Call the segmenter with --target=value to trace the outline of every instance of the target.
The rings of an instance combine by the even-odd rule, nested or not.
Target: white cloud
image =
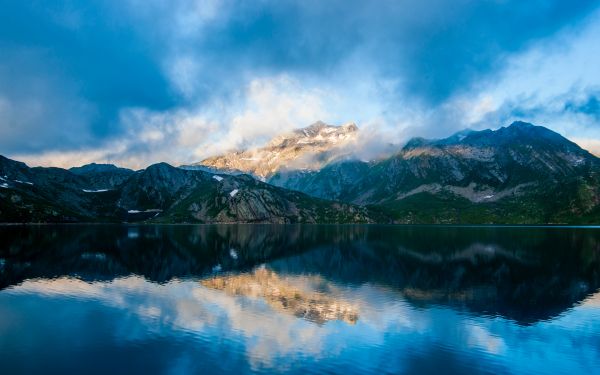
[[[224,135],[225,148],[235,148],[253,146],[257,146],[277,134],[310,124],[318,120],[329,117],[323,103],[328,94],[325,90],[313,88],[304,88],[298,81],[286,76],[281,76],[276,78],[256,79],[250,82],[247,90],[245,104],[243,110],[233,115],[228,128]],[[216,146],[217,149],[224,146]]]
[[[167,69],[167,75],[170,79],[171,83],[177,91],[181,93],[185,98],[191,98],[198,88],[197,85],[200,80],[199,79],[200,65],[198,61],[191,57],[187,56],[177,56],[172,61],[168,61],[166,71]]]
[[[179,33],[184,36],[200,32],[204,24],[218,17],[224,10],[225,4],[225,0],[193,0],[191,1],[184,1],[178,8],[175,15],[176,23],[176,28]]]
[[[493,128],[507,125],[511,121],[519,119],[546,126],[568,137],[591,137],[600,140],[600,124],[588,118],[564,112],[565,101],[583,95],[588,89],[600,87],[600,72],[597,68],[600,64],[600,12],[597,12],[576,28],[568,28],[554,37],[533,45],[526,51],[507,60],[506,66],[499,75],[485,82],[481,82],[476,89],[454,99],[464,113],[463,120],[465,125],[480,128]],[[512,108],[535,109],[526,113],[524,118],[519,114],[509,116]]]
[[[8,155],[35,165],[71,166],[89,162],[110,162],[133,168],[142,168],[152,163],[165,161],[175,165],[196,162],[206,157],[237,149],[260,146],[277,134],[308,125],[318,120],[338,124],[354,121],[361,127],[364,140],[365,158],[373,157],[382,144],[393,143],[400,144],[412,136],[442,137],[465,128],[498,128],[518,118],[549,127],[589,148],[597,148],[600,141],[600,125],[592,118],[565,112],[560,99],[593,86],[600,86],[600,43],[600,14],[594,14],[582,26],[565,30],[554,37],[534,44],[522,54],[509,58],[501,74],[480,82],[434,107],[407,97],[399,97],[400,80],[385,79],[365,67],[366,62],[352,55],[327,79],[318,81],[301,75],[283,74],[253,78],[232,93],[214,93],[209,102],[199,102],[196,97],[205,89],[200,76],[207,73],[201,56],[180,50],[169,51],[164,60],[164,68],[173,88],[193,104],[166,111],[153,111],[146,108],[126,108],[121,111],[120,120],[124,135],[85,150],[55,151],[32,154]],[[174,15],[177,25],[175,38],[193,38],[202,33],[202,25],[216,20],[229,10],[229,3],[215,0],[206,2],[180,2]],[[511,115],[510,107],[542,108],[522,118]],[[10,98],[0,98],[0,118],[10,116]],[[34,117],[37,113],[32,103],[32,109],[25,112]],[[24,122],[37,124],[42,120],[35,118]],[[86,119],[76,119],[79,124]]]
[[[16,159],[24,161],[32,165],[48,165],[66,167],[92,162],[109,162],[136,169],[143,168],[152,163],[163,161],[176,165],[184,163],[196,162],[206,157],[234,149],[256,146],[262,144],[274,135],[296,128],[306,126],[319,119],[327,119],[328,115],[324,101],[328,93],[320,89],[303,87],[298,81],[286,76],[278,76],[253,80],[235,95],[235,104],[223,101],[213,101],[210,106],[204,106],[196,110],[183,109],[161,112],[151,111],[144,108],[127,108],[121,112],[120,121],[125,130],[124,135],[110,140],[104,145],[92,149],[12,155]]]

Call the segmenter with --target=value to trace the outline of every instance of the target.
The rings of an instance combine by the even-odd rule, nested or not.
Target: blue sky
[[[0,153],[36,165],[71,166],[93,161],[112,162],[136,168],[155,162],[188,163],[231,149],[259,145],[275,134],[321,120],[335,124],[355,121],[364,132],[383,141],[401,143],[412,136],[441,137],[464,128],[497,128],[519,119],[547,126],[595,151],[600,148],[600,1],[423,0],[377,1],[248,1],[212,0],[34,1],[4,0],[0,7]]]

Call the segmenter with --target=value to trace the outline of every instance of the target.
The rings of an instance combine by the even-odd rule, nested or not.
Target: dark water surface
[[[600,372],[600,228],[425,227],[363,226],[179,226],[0,226],[0,374],[48,373],[105,374],[134,373],[158,374],[259,373],[440,373],[591,374]]]

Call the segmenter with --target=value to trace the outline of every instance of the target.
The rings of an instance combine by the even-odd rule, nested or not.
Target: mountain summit
[[[204,167],[230,173],[238,172],[251,174],[261,179],[266,179],[281,169],[304,169],[315,170],[320,168],[347,152],[347,147],[353,144],[357,139],[358,127],[353,123],[337,126],[329,125],[319,121],[309,126],[276,137],[263,147],[255,149],[234,152],[209,158],[185,168]]]

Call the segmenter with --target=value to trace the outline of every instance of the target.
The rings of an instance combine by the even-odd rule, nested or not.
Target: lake
[[[105,374],[128,373],[165,374],[255,373],[428,374],[501,373],[524,374],[600,374],[600,228],[478,227],[312,225],[297,226],[243,225],[183,226],[119,225],[43,225],[39,226],[0,226],[0,374]]]

